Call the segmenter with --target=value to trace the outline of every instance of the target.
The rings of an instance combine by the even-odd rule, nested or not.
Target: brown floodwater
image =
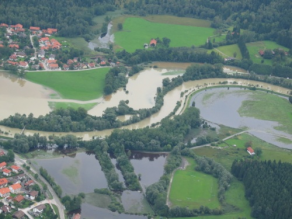
[[[49,95],[52,91],[44,89],[43,87],[22,79],[18,79],[2,72],[0,76],[0,119],[6,118],[10,115],[17,113],[24,113],[29,114],[31,111],[35,116],[47,114],[50,110],[48,106]],[[176,76],[165,76],[161,74],[169,71],[166,69],[146,69],[130,78],[127,86],[128,94],[124,91],[120,90],[113,94],[109,100],[101,98],[93,101],[101,101],[98,105],[88,112],[89,114],[99,116],[108,107],[117,106],[120,100],[129,100],[129,106],[135,109],[144,108],[149,108],[155,105],[154,99],[157,87],[162,86],[162,79],[166,77],[172,78]],[[151,126],[151,124],[159,122],[173,111],[177,101],[185,102],[185,98],[180,95],[182,91],[192,92],[197,90],[219,85],[219,82],[227,81],[231,84],[236,81],[238,85],[251,85],[270,90],[283,94],[287,94],[291,90],[262,82],[239,79],[228,79],[213,78],[187,82],[171,91],[166,94],[164,98],[164,104],[159,112],[152,115],[152,116],[137,123],[122,127],[124,129],[136,129]],[[85,140],[89,140],[96,136],[101,137],[107,136],[112,132],[112,128],[108,130],[87,132],[78,132],[70,133]],[[31,135],[34,133],[38,133],[43,136],[56,135],[61,136],[69,133],[57,132],[47,132],[26,130],[24,134]],[[0,126],[0,130],[7,132],[9,137],[13,137],[15,133],[20,133],[19,129],[11,128]],[[119,119],[123,120],[128,119],[128,116]],[[70,100],[70,102],[83,102],[79,101]],[[184,104],[181,107],[177,112],[180,112]]]

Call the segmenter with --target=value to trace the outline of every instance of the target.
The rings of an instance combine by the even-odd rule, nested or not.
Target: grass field
[[[87,193],[84,200],[82,201],[84,202],[97,207],[103,208],[107,208],[111,202],[111,200],[110,196],[103,194],[91,193]]]
[[[95,69],[83,71],[68,71],[36,72],[30,72],[26,73],[26,79],[33,82],[43,85],[52,89],[56,91],[60,94],[62,98],[69,99],[84,100],[88,100],[95,99],[103,95],[103,90],[105,77],[110,68],[102,68],[100,69]]]
[[[160,37],[161,39],[164,37],[171,39],[170,46],[173,47],[187,46],[187,47],[204,45],[208,37],[214,35],[214,29],[208,27],[186,26],[173,24],[163,23],[159,23],[151,22],[141,18],[133,17],[129,17],[124,20],[123,26],[123,31],[115,32],[115,42],[119,47],[120,49],[124,49],[129,52],[133,52],[137,49],[142,49],[144,44],[145,43],[149,43],[152,38]]]
[[[80,180],[79,176],[78,171],[80,168],[80,164],[79,160],[76,160],[73,165],[67,167],[62,169],[62,174],[63,174],[69,178],[72,182],[76,184],[80,184]]]
[[[177,170],[174,174],[173,182],[172,183],[169,198],[171,203],[173,207],[177,206],[193,208],[198,208],[201,206],[207,206],[211,209],[221,207],[217,197],[218,189],[218,184],[217,179],[207,174],[200,172],[194,170],[195,164],[195,160],[187,158],[189,164],[185,170]]]
[[[78,109],[80,107],[85,108],[83,109],[89,110],[91,109],[96,105],[98,104],[96,103],[81,104],[69,102],[49,102],[49,104],[50,108],[54,110],[55,109],[65,108],[65,109],[70,107],[71,108]]]
[[[234,44],[225,46],[218,47],[213,49],[213,51],[219,53],[219,55],[220,55],[225,58],[230,57],[234,57],[234,53],[236,53],[236,57],[234,58],[238,59],[242,59],[242,55],[239,48],[237,44]]]
[[[254,92],[252,96],[253,100],[245,100],[242,104],[238,112],[239,112],[240,116],[244,116],[253,117],[259,119],[271,121],[275,121],[279,123],[279,126],[276,127],[276,129],[292,134],[292,110],[291,105],[287,99],[281,98],[279,96],[272,94],[263,94],[263,92]]]
[[[256,41],[258,42],[247,43],[246,45],[250,55],[251,60],[255,63],[256,63],[260,64],[262,59],[264,59],[258,54],[259,50],[272,49],[276,49],[281,48],[286,51],[290,50],[289,49],[278,44],[272,41]],[[271,65],[273,61],[266,59],[264,60],[264,64]]]

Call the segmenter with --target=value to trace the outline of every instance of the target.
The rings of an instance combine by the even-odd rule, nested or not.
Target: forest
[[[243,182],[245,189],[245,195],[249,202],[252,208],[251,216],[255,218],[262,219],[291,218],[292,212],[291,206],[292,204],[292,187],[291,183],[292,177],[292,165],[289,163],[285,163],[273,161],[260,161],[247,159],[249,160],[234,160],[231,171],[233,175]]]

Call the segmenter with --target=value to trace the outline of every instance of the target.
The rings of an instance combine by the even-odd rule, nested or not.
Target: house
[[[4,151],[0,151],[0,157],[2,156],[6,156],[5,155]]]
[[[19,49],[19,45],[15,44],[11,44],[10,43],[9,48],[12,48]]]
[[[9,179],[9,183],[14,184],[20,183],[21,181],[16,177],[11,178]]]
[[[152,39],[149,44],[149,45],[153,47],[157,45],[157,41],[154,39]]]
[[[9,188],[12,193],[16,193],[20,192],[21,186],[21,184],[17,183],[19,184],[14,184],[10,186],[9,187]]]
[[[22,32],[23,33],[19,33],[18,36],[22,38],[26,38],[28,36],[26,34]]]
[[[68,65],[70,65],[74,63],[75,62],[71,59],[70,58],[67,62]]]
[[[29,67],[28,63],[24,61],[20,61],[18,65],[20,66],[18,67],[27,68]]]
[[[100,64],[101,65],[106,65],[106,62],[105,61],[101,61]]]
[[[26,53],[24,52],[17,52],[14,54],[18,57],[22,58],[26,57]]]
[[[49,56],[49,60],[55,60],[55,56],[56,55],[52,54]]]
[[[14,27],[16,30],[19,29],[23,29],[23,25],[19,24],[15,24],[17,25],[14,25]],[[12,25],[11,24],[11,26],[12,26]]]
[[[260,50],[259,53],[259,55],[263,56],[264,55],[264,51],[262,50]]]
[[[38,191],[31,191],[29,194],[29,196],[31,200],[35,200],[35,199],[38,195]]]
[[[248,146],[247,151],[250,155],[255,155],[255,154],[254,150],[250,147],[249,148]]]
[[[81,217],[82,216],[78,213],[76,214],[71,218],[74,219],[80,219]]]
[[[0,27],[4,27],[7,28],[9,26],[7,24],[3,23],[2,24],[1,22]]]
[[[50,64],[49,63],[48,68],[51,70],[55,70],[59,68],[58,64],[54,63]]]
[[[31,186],[35,184],[33,180],[30,180],[26,182],[25,185],[26,186]]]
[[[8,180],[5,178],[1,178],[0,181],[0,188],[6,187],[8,183]]]
[[[0,48],[3,48],[5,46],[2,44],[0,44]]]
[[[37,206],[33,209],[33,212],[38,213],[42,213],[43,211],[44,208],[45,210],[45,206],[46,205],[42,204]]]
[[[11,176],[11,170],[5,168],[2,170],[3,174],[3,175],[7,176]]]
[[[30,29],[30,31],[40,31],[40,27],[35,27],[31,26]]]
[[[44,58],[45,56],[45,51],[43,50],[39,50],[38,55],[39,58]]]
[[[19,210],[20,211],[18,211],[13,214],[13,218],[21,219],[26,217],[25,216],[24,212]]]
[[[1,209],[4,214],[5,212],[5,214],[10,212],[11,211],[11,207],[8,205],[4,205],[4,207],[3,205]]]
[[[26,178],[25,174],[21,174],[16,177],[20,180]]]
[[[6,197],[10,195],[10,189],[7,187],[3,188],[1,188],[0,191],[0,197]]]
[[[0,169],[1,169],[5,168],[7,164],[5,163],[7,162],[4,162],[0,163]]]
[[[48,37],[44,37],[39,40],[40,43],[44,43],[50,40],[49,39]]]
[[[74,57],[73,61],[76,63],[77,61],[78,63],[78,57]]]
[[[19,173],[20,167],[16,166],[17,165],[12,165],[11,168],[12,171],[16,173]]]
[[[95,63],[90,63],[87,65],[91,68],[94,68],[95,67]]]
[[[16,54],[12,54],[9,58],[9,60],[13,61],[17,60],[17,55]]]
[[[69,66],[65,64],[63,66],[64,71],[65,70],[69,70]]]
[[[47,33],[51,35],[52,34],[56,33],[57,31],[57,29],[53,28],[47,28]]]
[[[8,61],[7,62],[8,64],[13,65],[18,65],[18,62]],[[1,168],[0,167],[0,169],[1,169]]]
[[[24,197],[21,195],[19,195],[15,197],[14,200],[15,201],[19,203],[24,200]]]

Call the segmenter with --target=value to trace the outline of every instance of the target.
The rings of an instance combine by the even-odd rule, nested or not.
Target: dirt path
[[[188,161],[184,158],[183,158],[181,166],[177,168],[172,172],[169,185],[168,188],[167,195],[166,204],[170,209],[171,205],[171,202],[169,200],[169,196],[172,183],[174,174],[177,170],[185,170],[188,165],[189,165]]]

